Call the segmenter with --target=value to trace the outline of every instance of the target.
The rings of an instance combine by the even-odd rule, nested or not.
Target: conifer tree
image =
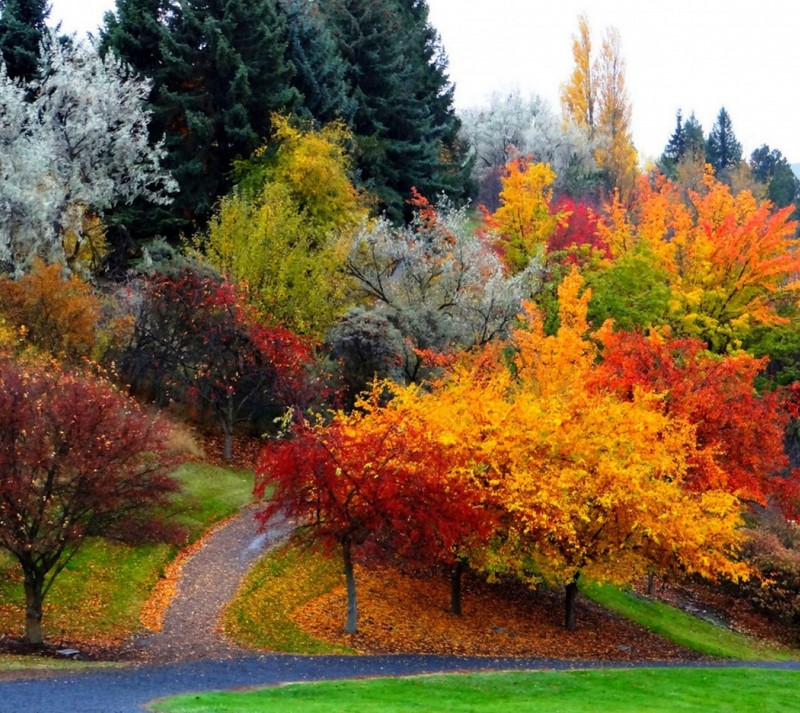
[[[727,169],[736,167],[742,161],[742,146],[737,140],[732,127],[731,119],[724,107],[722,107],[710,132],[706,144],[706,162],[713,166],[715,173],[719,174]]]
[[[0,49],[9,76],[14,79],[21,78],[28,80],[33,78],[37,71],[41,43],[46,32],[46,21],[50,13],[50,6],[47,0],[0,0]]]

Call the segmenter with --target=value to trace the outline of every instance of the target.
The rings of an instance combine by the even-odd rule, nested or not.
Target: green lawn
[[[601,710],[619,713],[706,713],[710,711],[730,713],[780,713],[797,709],[800,698],[800,672],[750,669],[638,669],[423,676],[419,677],[297,684],[248,692],[188,695],[157,702],[153,709],[167,713],[232,713],[278,711],[282,713],[420,713],[507,713],[524,712],[551,713],[596,713]]]
[[[291,546],[285,546],[266,554],[250,572],[226,611],[224,625],[226,633],[234,640],[246,646],[276,651],[307,654],[340,653],[353,653],[353,651],[314,639],[291,621],[290,616],[292,612],[306,602],[330,590],[344,579],[337,560]]]
[[[94,641],[115,641],[139,629],[139,611],[161,575],[166,564],[178,551],[174,546],[162,545],[127,546],[99,539],[87,542],[56,580],[45,602],[44,623],[45,638]],[[190,542],[195,540],[215,522],[234,513],[251,499],[252,475],[249,471],[222,468],[200,463],[186,463],[175,472],[184,489],[175,499],[171,514],[188,530]],[[0,632],[15,636],[22,635],[23,613],[23,598],[20,568],[9,555],[3,553],[0,557]]]
[[[798,658],[798,652],[779,647],[712,624],[687,614],[673,607],[654,600],[641,598],[612,586],[581,582],[580,586],[583,593],[603,606],[678,644],[707,655],[744,660],[784,660]]]

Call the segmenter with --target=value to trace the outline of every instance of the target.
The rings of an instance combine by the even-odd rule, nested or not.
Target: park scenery
[[[0,688],[27,677],[84,676],[201,661],[275,661],[266,652],[309,656],[296,661],[377,661],[416,661],[410,672],[501,671],[337,682],[158,700],[156,710],[407,711],[421,700],[433,711],[591,710],[786,711],[798,705],[800,684],[800,316],[799,181],[781,151],[764,144],[746,157],[724,107],[709,131],[679,109],[660,158],[643,166],[632,139],[621,36],[608,27],[595,45],[588,16],[576,17],[572,72],[563,79],[560,111],[511,89],[483,106],[456,112],[443,48],[424,1],[367,0],[117,0],[97,36],[83,41],[50,29],[44,0],[0,1],[0,381]]]

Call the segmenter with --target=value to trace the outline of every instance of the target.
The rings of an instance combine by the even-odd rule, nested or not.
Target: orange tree
[[[63,371],[56,363],[19,362],[2,355],[0,365],[0,453],[0,545],[15,557],[23,571],[26,606],[25,637],[32,644],[42,644],[42,605],[50,586],[88,536],[99,536],[130,541],[169,538],[179,534],[158,519],[157,509],[179,485],[168,475],[167,436],[165,424],[147,415],[138,405],[102,379]]]

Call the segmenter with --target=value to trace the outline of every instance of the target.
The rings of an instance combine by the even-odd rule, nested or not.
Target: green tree
[[[767,196],[777,207],[785,207],[792,204],[796,204],[800,198],[800,182],[791,167],[788,161],[778,149],[771,149],[765,144],[753,151],[749,162],[752,175],[756,180],[767,187]]]
[[[32,79],[38,71],[39,49],[46,30],[46,22],[51,10],[48,0],[0,0],[0,49],[8,74],[12,78]]]
[[[151,102],[154,118],[152,129],[156,135],[165,134],[166,164],[177,180],[181,191],[174,204],[171,221],[153,221],[152,217],[131,217],[128,227],[152,235],[162,233],[172,237],[207,221],[219,196],[231,188],[228,176],[234,158],[249,156],[268,133],[270,111],[295,108],[300,94],[290,85],[294,69],[286,57],[287,39],[286,18],[276,0],[228,1],[184,0],[177,4],[168,0],[117,0],[116,14],[108,13],[101,43],[154,81]]]
[[[730,117],[723,106],[719,112],[715,123],[712,127],[706,142],[706,162],[712,165],[716,174],[720,175],[727,170],[735,168],[742,161],[742,145],[735,137]]]
[[[300,332],[320,336],[343,311],[347,300],[346,280],[343,269],[356,230],[367,214],[366,198],[350,181],[350,160],[344,149],[350,135],[341,123],[330,124],[317,131],[294,128],[285,117],[277,116],[273,121],[277,147],[272,152],[260,151],[238,168],[241,180],[236,190],[222,200],[219,211],[211,220],[207,234],[197,241],[207,261],[232,279],[249,286],[251,300],[266,318]]]
[[[296,71],[293,83],[303,97],[300,112],[308,118],[312,118],[322,123],[327,123],[338,119],[347,122],[352,120],[356,107],[355,101],[351,95],[345,78],[347,66],[339,52],[334,37],[319,8],[319,3],[313,0],[279,0],[287,17],[288,27],[287,53]]]
[[[446,59],[434,31],[427,22],[427,3],[407,0],[331,0],[321,6],[347,65],[347,79],[357,106],[351,125],[357,146],[357,163],[364,185],[378,197],[380,206],[394,221],[411,215],[405,204],[414,186],[427,196],[443,193],[459,198],[466,191],[470,167],[464,157],[467,151],[456,139],[460,124],[452,105],[452,86],[446,76]]]

